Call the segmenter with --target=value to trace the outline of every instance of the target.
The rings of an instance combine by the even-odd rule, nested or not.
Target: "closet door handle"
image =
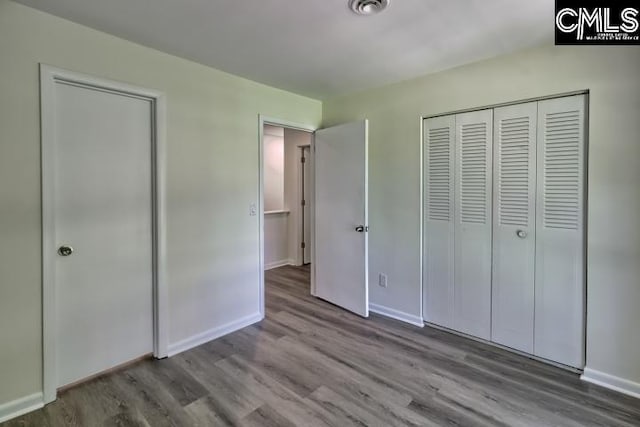
[[[527,237],[527,232],[523,230],[517,230],[516,233],[517,237],[523,239]]]

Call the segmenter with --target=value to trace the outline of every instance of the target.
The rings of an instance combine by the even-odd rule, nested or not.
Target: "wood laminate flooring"
[[[61,393],[57,401],[41,409],[6,423],[1,427],[28,426],[262,426],[516,426],[640,426],[640,401],[581,381],[577,375],[500,349],[427,327],[422,329],[374,315],[367,319],[360,318],[309,295],[309,267],[284,267],[266,272],[266,318],[261,322],[168,359],[143,361],[120,371],[104,375]]]

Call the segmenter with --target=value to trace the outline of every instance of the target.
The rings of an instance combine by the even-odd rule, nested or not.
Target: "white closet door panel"
[[[456,150],[455,220],[454,329],[485,339],[490,339],[491,303],[491,243],[492,213],[491,205],[492,181],[492,110],[483,110],[456,115]]]
[[[535,250],[536,133],[537,119],[537,102],[528,103],[498,108],[494,109],[494,178],[493,201],[494,210],[493,227],[492,327],[491,338],[494,342],[529,353],[533,353]]]
[[[453,302],[454,256],[454,155],[455,115],[433,118],[424,120],[424,188],[425,192],[424,229],[424,252],[423,275],[425,281],[424,310],[423,316],[426,321],[447,327],[452,327]]]
[[[584,183],[585,113],[585,95],[541,101],[538,106],[538,180],[536,255],[534,355],[579,368],[584,367],[584,338],[585,294],[584,259]]]

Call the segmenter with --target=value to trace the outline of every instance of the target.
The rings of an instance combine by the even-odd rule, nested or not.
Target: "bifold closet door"
[[[585,122],[586,99],[584,95],[542,101],[538,103],[537,201],[535,300],[534,355],[579,368],[584,367],[584,344],[585,291],[584,262],[585,258],[584,243],[584,182]]]
[[[490,339],[491,310],[491,266],[492,190],[492,138],[493,110],[482,110],[456,115],[455,168],[456,172],[454,222],[455,222],[454,297],[453,329],[484,339]]]
[[[537,102],[533,102],[494,109],[494,178],[493,201],[494,210],[493,239],[492,318],[491,341],[525,352],[534,353],[534,315],[535,239],[536,161]]]
[[[447,327],[452,327],[454,279],[454,157],[455,115],[426,119],[424,123],[424,187],[425,191],[424,250],[423,276],[425,281],[424,310],[423,314],[425,321]]]

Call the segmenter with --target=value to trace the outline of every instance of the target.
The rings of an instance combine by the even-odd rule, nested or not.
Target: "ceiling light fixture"
[[[391,0],[349,0],[349,8],[355,13],[359,15],[372,15],[380,12],[386,8]]]

